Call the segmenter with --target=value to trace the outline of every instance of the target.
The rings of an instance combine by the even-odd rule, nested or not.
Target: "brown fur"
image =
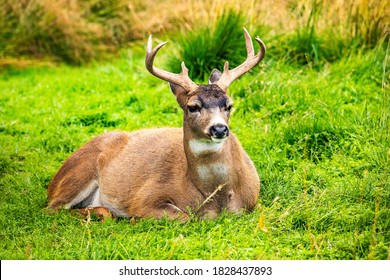
[[[108,133],[96,137],[74,153],[61,167],[50,183],[48,190],[49,206],[50,208],[57,209],[68,203],[73,199],[85,188],[87,183],[94,179],[98,179],[97,159],[101,159],[103,166],[104,164],[104,155],[110,152],[113,156],[123,145],[127,143],[127,135],[122,133]]]

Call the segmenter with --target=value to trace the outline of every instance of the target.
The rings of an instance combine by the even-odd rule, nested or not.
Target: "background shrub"
[[[0,10],[0,21],[1,39],[0,48],[2,56],[25,56],[42,57],[49,56],[73,64],[80,64],[98,56],[119,46],[129,37],[128,28],[124,25],[130,25],[130,18],[123,13],[124,2],[120,0],[101,1],[97,0],[86,1],[70,0],[49,1],[45,0],[23,0],[19,1],[5,0]]]
[[[207,80],[212,69],[216,68],[222,71],[224,62],[228,60],[232,68],[236,66],[244,61],[246,56],[243,32],[243,28],[245,21],[243,15],[232,10],[230,10],[221,15],[217,20],[215,26],[202,26],[189,31],[185,30],[178,37],[174,44],[178,49],[170,59],[169,66],[173,72],[181,72],[180,65],[181,61],[185,61],[186,65],[189,70],[189,74],[191,78],[201,80]]]

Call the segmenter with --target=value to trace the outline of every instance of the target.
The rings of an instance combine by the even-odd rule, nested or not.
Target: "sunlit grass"
[[[316,69],[288,64],[285,60],[265,59],[261,66],[232,85],[229,91],[235,102],[235,110],[232,115],[231,128],[255,163],[262,182],[260,198],[254,212],[238,217],[226,213],[214,221],[192,221],[186,224],[165,220],[140,220],[134,225],[127,220],[109,220],[103,224],[95,220],[87,221],[67,211],[53,214],[45,210],[47,185],[63,161],[78,147],[93,137],[105,131],[120,130],[132,131],[140,128],[182,125],[182,113],[165,83],[151,76],[144,68],[143,45],[122,53],[122,57],[109,63],[97,63],[88,67],[72,68],[65,66],[3,71],[0,78],[0,225],[0,259],[384,259],[388,258],[390,243],[390,162],[388,78],[388,52],[381,47],[342,58],[338,61]]]

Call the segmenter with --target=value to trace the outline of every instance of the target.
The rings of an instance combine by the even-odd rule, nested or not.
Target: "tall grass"
[[[5,56],[25,56],[42,57],[49,56],[73,64],[81,64],[99,56],[113,48],[120,46],[129,37],[128,28],[131,22],[125,11],[125,6],[122,0],[112,0],[108,1],[92,0],[88,1],[68,0],[53,1],[43,0],[23,0],[19,1],[5,0],[1,3],[0,16],[0,55]]]
[[[323,49],[323,41],[317,33],[316,29],[316,25],[321,12],[322,7],[321,3],[314,0],[311,4],[309,10],[309,14],[306,22],[303,26],[296,29],[295,34],[290,35],[286,40],[287,45],[285,50],[282,47],[281,49],[285,51],[285,56],[289,56],[293,60],[301,64],[311,63],[318,64],[323,56],[324,58]],[[298,11],[299,14],[303,13],[303,11]],[[305,6],[301,7],[301,9],[304,10]]]
[[[298,24],[294,32],[284,35],[276,35],[278,44],[275,55],[279,57],[282,56],[291,61],[302,65],[319,66],[325,62],[331,62],[337,60],[350,53],[365,48],[372,48],[386,41],[388,35],[390,7],[389,3],[385,1],[370,0],[352,1],[347,0],[338,2],[319,0],[312,0],[310,1],[291,1],[289,7],[292,14]]]
[[[308,1],[289,1],[287,6],[277,1],[276,6],[285,8],[290,13],[284,18],[278,18],[279,23],[284,26],[289,20],[295,28],[283,32],[273,28],[268,19],[257,15],[262,13],[255,1],[237,8],[228,0],[229,5],[221,7],[217,4],[211,8],[213,15],[208,15],[208,19],[193,16],[193,20],[200,24],[194,24],[189,27],[183,26],[179,34],[175,33],[177,47],[170,60],[169,66],[175,73],[179,71],[180,61],[185,61],[190,70],[191,77],[200,80],[205,80],[213,67],[221,69],[225,60],[229,60],[233,66],[243,60],[244,56],[243,39],[240,33],[243,25],[250,27],[251,32],[264,38],[267,43],[268,53],[267,58],[284,59],[292,63],[296,63],[300,65],[308,65],[317,69],[327,63],[333,62],[363,49],[370,49],[378,45],[384,45],[388,37],[388,29],[389,18],[385,16],[390,12],[388,4],[381,1],[340,1],[336,3],[322,0],[312,0]]]
[[[154,1],[150,0],[90,0],[86,1],[76,0],[61,0],[57,1],[43,0],[2,0],[0,6],[0,58],[24,56],[36,57],[49,56],[69,63],[80,64],[99,57],[108,52],[115,51],[136,39],[144,38],[150,33],[171,33],[185,32],[188,39],[197,30],[207,38],[207,29],[212,31],[217,29],[218,21],[229,11],[233,11],[237,16],[242,18],[248,30],[267,30],[266,39],[270,55],[283,56],[294,62],[311,65],[320,64],[325,61],[335,61],[352,50],[373,47],[382,40],[389,25],[390,5],[388,1],[376,0],[344,0],[340,1],[308,0],[274,1],[270,0],[258,1],[252,0],[243,2],[233,0],[199,1],[177,0]],[[198,56],[209,55],[200,48]],[[219,29],[228,35],[230,31]]]
[[[185,61],[186,65],[189,70],[189,74],[191,78],[203,81],[208,79],[208,76],[214,67],[222,71],[224,62],[228,60],[232,67],[241,63],[245,60],[245,47],[242,26],[243,28],[245,20],[242,14],[230,10],[222,14],[216,21],[215,26],[202,26],[189,31],[182,31],[181,35],[176,35],[178,39],[174,42],[177,47],[177,51],[171,57],[169,62],[171,70],[175,72],[180,72],[180,62]]]

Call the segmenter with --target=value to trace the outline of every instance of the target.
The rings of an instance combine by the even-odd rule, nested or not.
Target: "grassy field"
[[[56,5],[46,0],[5,0],[0,9],[0,259],[390,259],[390,178],[389,19],[390,5],[385,1],[375,0],[339,1],[309,0],[239,2],[232,0],[201,1],[169,0],[58,1]],[[181,127],[183,116],[167,84],[150,75],[144,67],[144,47],[147,35],[152,32],[156,41],[169,40],[169,44],[158,54],[156,65],[176,72],[180,61],[185,60],[191,76],[201,82],[213,67],[220,67],[228,59],[233,67],[242,61],[244,48],[242,26],[246,26],[253,36],[260,35],[269,50],[261,65],[232,84],[228,92],[235,102],[230,126],[254,162],[261,179],[260,197],[255,210],[240,217],[225,213],[215,220],[199,221],[194,219],[185,224],[168,220],[139,220],[135,224],[125,219],[111,220],[101,223],[97,219],[87,220],[65,209],[56,214],[46,210],[48,184],[60,166],[72,152],[95,136],[106,131],[132,131],[144,128],[168,126]]]
[[[232,116],[231,127],[255,163],[262,182],[260,197],[255,211],[240,217],[228,214],[211,221],[193,221],[184,224],[167,220],[140,220],[134,225],[127,220],[89,221],[64,210],[59,213],[50,213],[44,208],[47,204],[46,191],[49,182],[63,161],[78,147],[93,137],[105,131],[120,130],[130,131],[142,128],[166,126],[181,127],[182,113],[165,83],[151,76],[144,68],[144,47],[138,44],[122,53],[120,58],[79,68],[63,66],[3,70],[0,77],[0,259],[390,259],[390,135],[389,119],[390,107],[388,85],[388,48],[382,46],[353,54],[332,63],[326,63],[316,69],[273,58],[272,52],[256,70],[242,78],[231,86],[230,94],[235,101],[235,110]],[[160,54],[157,63],[163,64],[169,51]]]

